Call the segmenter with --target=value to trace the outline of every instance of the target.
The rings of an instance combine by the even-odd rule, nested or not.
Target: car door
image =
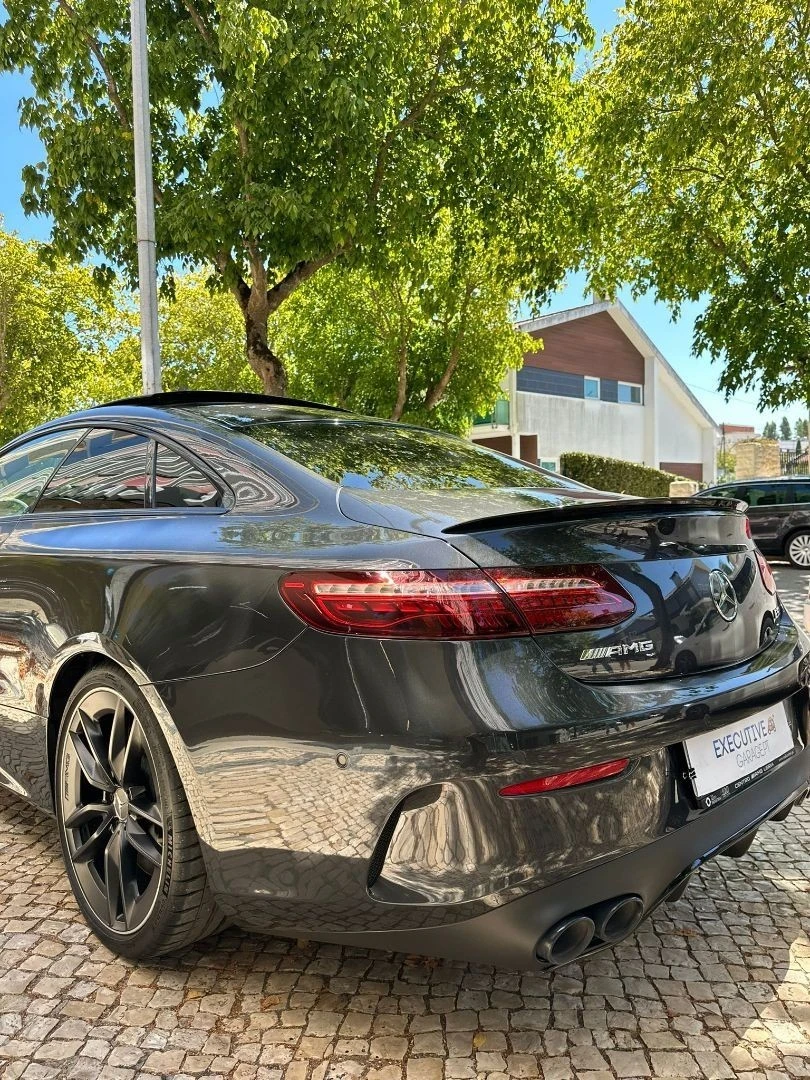
[[[31,708],[37,708],[36,694],[59,649],[73,636],[90,630],[103,631],[113,597],[112,575],[119,562],[114,555],[117,551],[137,551],[136,530],[144,527],[151,441],[149,436],[125,429],[97,428],[81,432],[79,439],[45,485],[37,501],[16,522],[0,554],[6,602],[27,613],[12,641],[0,643],[0,658],[7,692]]]
[[[768,553],[775,553],[781,551],[781,527],[789,499],[787,484],[777,482],[766,484],[750,484],[747,501],[749,505],[748,515],[751,525],[753,537],[762,551]]]
[[[810,481],[804,480],[796,480],[786,485],[790,494],[780,523],[780,542],[783,547],[789,535],[799,530],[810,530]]]
[[[43,611],[43,598],[38,589],[19,576],[20,563],[7,552],[7,541],[21,518],[28,514],[50,478],[82,435],[82,428],[57,430],[14,444],[0,456],[0,782],[21,794],[39,799],[47,782],[44,722],[37,712],[34,686],[31,675]]]

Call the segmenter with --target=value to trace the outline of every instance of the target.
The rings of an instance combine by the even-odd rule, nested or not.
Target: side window
[[[769,485],[755,485],[751,487],[749,503],[751,507],[760,507],[779,506],[787,504],[793,498],[786,485]]]
[[[710,497],[720,498],[737,499],[748,502],[748,489],[737,487],[725,487],[723,488],[716,488],[704,493]]]
[[[76,443],[83,432],[79,429],[58,431],[32,439],[0,457],[0,516],[18,515],[25,512],[33,505],[52,474]]]
[[[61,465],[45,489],[35,508],[35,512],[138,509],[144,508],[147,477],[149,438],[118,429],[95,429],[86,434]]]
[[[181,455],[160,444],[156,444],[154,484],[154,507],[159,508],[188,507],[222,507],[222,496],[216,485],[193,464]]]
[[[794,493],[790,501],[797,504],[810,504],[810,483],[798,483],[792,485]]]

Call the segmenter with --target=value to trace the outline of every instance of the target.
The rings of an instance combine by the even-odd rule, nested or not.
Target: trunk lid
[[[459,492],[348,492],[340,491],[340,509],[354,519],[441,537],[483,569],[600,566],[607,570],[632,599],[636,610],[617,626],[537,634],[535,639],[560,668],[584,682],[611,682],[682,675],[730,666],[748,660],[771,642],[781,612],[777,597],[767,589],[754,543],[748,535],[744,504],[731,500],[683,499],[630,499],[583,489],[570,490]]]

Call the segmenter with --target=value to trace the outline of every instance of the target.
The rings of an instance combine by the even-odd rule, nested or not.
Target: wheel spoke
[[[118,911],[122,896],[122,846],[123,828],[119,825],[113,833],[106,847],[104,857],[104,871],[109,925],[113,928],[118,920]]]
[[[145,831],[136,821],[131,819],[126,822],[125,831],[126,839],[135,851],[155,867],[160,866],[162,859],[162,849],[150,834]]]
[[[121,767],[121,783],[125,784],[135,779],[140,769],[140,759],[144,752],[145,744],[142,730],[137,718],[133,716],[133,720],[123,755]]]
[[[112,776],[118,783],[122,783],[124,756],[127,744],[127,738],[125,724],[126,705],[123,698],[119,698],[116,704],[111,726],[108,757]]]
[[[103,742],[97,723],[80,710],[79,715],[79,730],[70,730],[70,736],[83,773],[91,785],[105,791],[112,791],[115,787],[102,746]]]
[[[72,858],[74,863],[86,863],[91,861],[96,855],[104,844],[108,842],[108,834],[112,821],[112,815],[107,815],[93,832],[73,853]]]
[[[91,821],[96,817],[109,817],[112,811],[109,803],[90,803],[80,806],[74,810],[64,822],[65,828],[77,828]]]
[[[152,802],[145,802],[140,804],[130,801],[130,814],[148,823],[161,828],[163,824],[160,809],[156,803]]]

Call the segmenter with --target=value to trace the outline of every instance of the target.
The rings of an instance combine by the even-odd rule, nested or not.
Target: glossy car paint
[[[135,678],[158,716],[189,797],[213,889],[225,914],[249,928],[537,967],[534,943],[560,916],[631,890],[651,909],[689,867],[804,793],[810,777],[806,646],[778,602],[761,596],[761,577],[747,579],[743,520],[730,504],[696,518],[689,502],[624,502],[582,489],[455,497],[452,513],[437,494],[421,501],[347,492],[196,409],[113,406],[69,419],[76,427],[103,426],[157,434],[214,470],[227,490],[223,508],[26,514],[0,521],[0,779],[44,809],[52,810],[51,765],[61,703],[92,656],[112,658]],[[289,569],[413,566],[453,570],[522,560],[514,544],[530,544],[534,561],[600,561],[610,565],[644,605],[641,569],[651,581],[669,564],[669,603],[686,630],[658,642],[659,669],[583,666],[578,659],[587,640],[616,640],[617,630],[570,636],[566,655],[559,640],[519,637],[465,642],[382,640],[325,634],[304,626],[279,597],[278,581]],[[691,794],[681,742],[786,698],[798,750],[790,762],[718,807],[707,810]],[[672,572],[696,559],[743,579],[742,598],[759,596],[754,626],[741,626],[726,659],[701,655],[701,636],[709,637],[702,598],[688,611],[689,582],[675,604]],[[503,800],[499,788],[522,779],[627,756],[628,772],[596,785],[530,798]],[[708,670],[677,673],[676,636]],[[276,410],[288,422],[328,416],[292,406]]]

